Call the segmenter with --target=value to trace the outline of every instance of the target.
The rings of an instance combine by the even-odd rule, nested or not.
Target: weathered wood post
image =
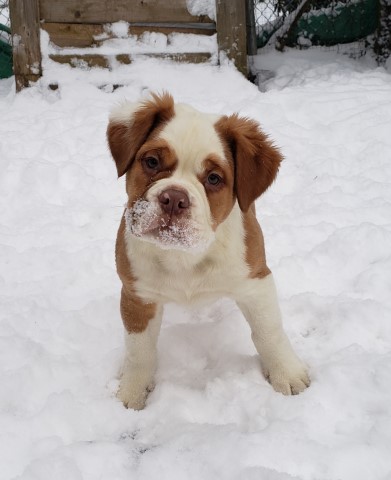
[[[217,35],[218,46],[219,52],[225,52],[229,59],[233,60],[237,68],[243,75],[247,76],[248,72],[247,59],[246,24],[246,4],[245,0],[216,0],[216,13]]]
[[[257,43],[256,26],[254,8],[254,0],[246,0],[246,23],[247,27],[246,31],[247,39],[247,53],[250,57],[257,54]]]
[[[40,28],[39,5],[39,0],[11,0],[9,4],[12,36],[13,62],[16,85],[16,90],[19,91],[24,87],[28,86],[30,81],[34,81],[38,80],[42,73],[40,43]]]

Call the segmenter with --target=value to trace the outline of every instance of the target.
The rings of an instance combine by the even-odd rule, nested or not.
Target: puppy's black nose
[[[169,188],[163,191],[158,197],[159,202],[161,207],[164,212],[170,215],[180,215],[188,209],[190,205],[190,201],[188,196],[186,192],[179,190]]]

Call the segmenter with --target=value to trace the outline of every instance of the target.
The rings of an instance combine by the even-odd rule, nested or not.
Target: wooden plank
[[[159,58],[166,59],[177,62],[188,63],[205,63],[211,60],[212,56],[210,52],[188,52],[186,53],[170,53],[148,54],[147,56],[154,58]]]
[[[216,0],[216,12],[217,34],[217,38],[219,53],[225,52],[229,59],[233,60],[237,68],[243,75],[247,76],[248,72],[247,61],[246,23],[246,2],[242,0]]]
[[[104,24],[80,24],[58,23],[44,23],[40,26],[49,34],[51,42],[60,47],[87,47],[97,45],[101,45],[103,41],[109,38],[114,38],[111,33],[106,33]],[[186,33],[212,35],[216,32],[214,24],[202,24],[205,26],[198,26],[198,24],[155,24],[143,25],[138,24],[134,25],[130,25],[128,31],[128,35],[141,35],[146,32],[156,32],[163,33],[167,35],[171,33]],[[95,39],[103,36],[104,34],[108,35],[103,39]]]
[[[13,61],[16,84],[16,90],[19,91],[24,87],[28,86],[30,82],[38,80],[42,73],[41,62],[39,22],[39,9],[38,0],[12,0],[9,5],[12,34]]]
[[[163,24],[147,25],[131,24],[129,27],[129,34],[139,36],[146,32],[155,32],[162,33],[168,35],[172,33],[185,33],[190,34],[205,35],[210,36],[216,33],[215,24],[208,23],[200,24],[193,24]]]
[[[93,38],[104,34],[104,26],[100,24],[83,24],[49,23],[42,23],[41,28],[46,31],[49,35],[51,42],[60,47],[77,47],[77,48],[93,46],[99,43]]]
[[[49,57],[52,60],[58,63],[71,65],[73,67],[83,68],[87,69],[89,68],[96,67],[109,68],[110,65],[109,58],[110,57],[97,54],[84,54],[82,55],[78,54],[64,55],[54,54],[50,54]]]
[[[87,68],[97,67],[110,68],[110,67],[114,60],[123,64],[131,64],[133,55],[124,54],[114,55],[86,54],[70,54],[68,55],[52,54],[48,56],[50,59],[59,63],[72,65],[72,67]],[[195,63],[202,63],[210,61],[212,55],[208,52],[190,52],[186,53],[182,53],[168,54],[164,53],[154,54],[140,54],[134,55],[134,57],[139,56],[168,59],[173,61]]]
[[[110,23],[122,20],[133,23],[138,22],[210,22],[207,16],[194,17],[188,11],[186,5],[186,0],[95,0],[63,0],[59,1],[47,0],[40,0],[41,19],[47,22],[72,23]]]

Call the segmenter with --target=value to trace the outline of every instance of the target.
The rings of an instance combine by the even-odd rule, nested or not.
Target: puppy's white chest
[[[141,243],[136,249],[132,248],[132,252],[128,252],[135,278],[135,287],[137,295],[148,302],[164,303],[171,302],[182,304],[188,304],[209,303],[223,296],[229,296],[239,289],[241,284],[248,274],[248,268],[240,254],[229,257],[219,250],[218,252],[212,251],[203,257],[196,260],[188,253],[173,251],[162,251]]]
[[[227,280],[226,272],[222,270],[213,258],[207,257],[200,262],[190,266],[181,258],[175,258],[175,252],[172,252],[171,258],[155,256],[148,258],[132,260],[137,279],[135,285],[138,295],[146,300],[160,303],[173,302],[183,304],[191,304],[209,302],[226,294],[233,288],[233,279]],[[141,275],[136,275],[138,270]]]

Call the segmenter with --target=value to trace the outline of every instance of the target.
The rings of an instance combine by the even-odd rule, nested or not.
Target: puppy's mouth
[[[210,240],[205,239],[202,230],[198,224],[188,216],[182,216],[170,215],[162,211],[160,207],[155,203],[140,199],[135,202],[131,208],[127,208],[125,212],[126,228],[128,233],[138,238],[148,242],[153,243],[164,249],[169,249],[191,251],[198,252],[206,249],[210,242]]]

